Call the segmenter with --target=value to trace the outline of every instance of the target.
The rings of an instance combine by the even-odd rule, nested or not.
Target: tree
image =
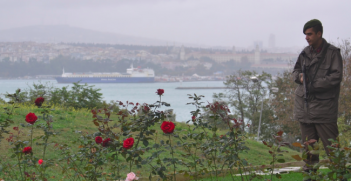
[[[273,120],[278,128],[282,130],[286,133],[286,141],[291,143],[296,141],[296,138],[300,136],[300,131],[299,124],[293,117],[294,103],[296,84],[294,81],[293,76],[290,69],[285,71],[281,74],[279,74],[273,83],[274,87],[278,87],[278,92],[274,94],[275,96],[271,99],[269,103],[272,110],[273,114],[270,120]],[[290,66],[291,64],[294,62],[290,62]]]
[[[227,77],[227,80],[223,83],[229,88],[227,94],[215,94],[214,98],[228,101],[229,105],[234,106],[233,112],[235,117],[237,117],[243,120],[242,129],[245,129],[245,125],[249,125],[249,133],[256,133],[258,128],[259,114],[261,102],[263,99],[265,107],[267,107],[267,100],[265,99],[267,91],[271,88],[272,77],[270,74],[263,72],[259,75],[257,75],[258,73],[254,71],[243,71],[239,70],[232,75]],[[251,79],[252,76],[256,76],[258,78],[258,82],[254,83]],[[269,112],[267,114],[263,114],[263,120],[267,123],[268,119],[267,115]],[[267,85],[265,88],[263,84]]]
[[[345,124],[350,125],[351,123],[351,73],[351,48],[350,41],[348,40],[342,40],[340,41],[338,46],[341,50],[341,52],[343,63],[343,78],[341,84],[340,94],[339,101],[339,116],[343,116],[344,118]]]

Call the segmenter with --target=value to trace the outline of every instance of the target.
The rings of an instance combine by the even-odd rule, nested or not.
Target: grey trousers
[[[329,154],[329,149],[326,147],[332,144],[331,143],[328,139],[332,139],[336,140],[336,137],[337,139],[339,133],[338,130],[337,122],[327,123],[304,123],[300,122],[300,125],[302,137],[302,143],[303,143],[311,139],[314,139],[318,141],[320,137],[327,154]],[[319,153],[318,155],[314,154],[308,154],[308,158],[309,159],[305,160],[304,159],[305,165],[303,168],[304,171],[308,171],[313,169],[310,167],[319,162]],[[308,151],[307,147],[306,146],[306,151]]]

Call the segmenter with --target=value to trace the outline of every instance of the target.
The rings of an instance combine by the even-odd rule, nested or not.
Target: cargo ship
[[[154,81],[155,74],[153,69],[145,68],[147,69],[135,68],[134,68],[132,64],[131,67],[127,69],[126,73],[111,72],[97,73],[66,73],[63,68],[63,74],[59,77],[55,77],[58,83],[74,83],[78,82],[83,83],[153,83]]]

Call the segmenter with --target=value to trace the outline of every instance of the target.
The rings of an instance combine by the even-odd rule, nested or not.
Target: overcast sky
[[[311,19],[317,18],[322,21],[324,28],[324,37],[328,40],[336,41],[338,37],[344,39],[351,37],[351,0],[225,0],[0,0],[0,29],[5,29],[33,25],[54,25],[63,24],[95,30],[164,40],[180,42],[214,46],[234,46],[243,47],[252,45],[255,40],[263,41],[264,46],[268,46],[268,39],[270,34],[274,34],[276,38],[276,46],[285,47],[306,45],[302,31],[304,23]]]

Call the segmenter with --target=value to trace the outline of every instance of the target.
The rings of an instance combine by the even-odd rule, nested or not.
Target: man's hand
[[[303,73],[301,73],[299,74],[300,80],[300,81],[303,85]]]

